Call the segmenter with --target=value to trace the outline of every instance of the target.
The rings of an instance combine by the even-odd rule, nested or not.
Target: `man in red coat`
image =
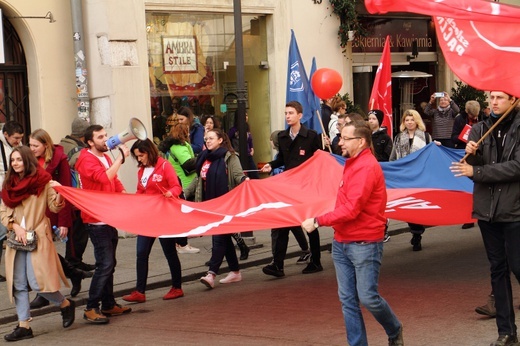
[[[338,192],[334,210],[318,217],[305,220],[301,227],[308,232],[312,232],[319,226],[332,226],[335,232],[332,247],[332,256],[336,272],[338,291],[343,313],[349,345],[368,345],[360,304],[364,306],[384,328],[389,340],[389,345],[403,345],[402,325],[390,307],[378,292],[378,280],[383,251],[383,242],[386,219],[384,215],[387,199],[385,182],[382,170],[372,151],[372,132],[364,122],[351,122],[342,127],[340,143],[343,155],[348,157],[344,169]]]
[[[117,229],[101,221],[94,218],[90,215],[82,212],[81,215],[93,245],[96,263],[96,267],[89,291],[89,296],[84,314],[84,319],[92,323],[104,324],[109,322],[107,316],[119,315],[131,312],[131,308],[122,306],[116,303],[113,292],[113,275],[116,263],[116,250],[118,242],[118,234]],[[88,148],[83,149],[75,165],[80,177],[82,189],[112,192],[125,192],[124,186],[117,176],[118,171],[130,153],[129,149],[123,144],[119,145],[120,154],[114,162],[106,153],[108,149],[106,143],[108,139],[107,134],[103,127],[99,125],[91,125],[85,131],[85,141],[88,145]],[[98,309],[101,301],[101,311]]]

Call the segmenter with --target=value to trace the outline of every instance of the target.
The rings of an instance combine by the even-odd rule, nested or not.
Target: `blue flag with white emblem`
[[[289,51],[287,87],[286,94],[286,102],[293,101],[297,101],[303,106],[303,115],[301,121],[306,127],[316,130],[320,133],[322,132],[319,126],[315,126],[315,117],[313,113],[313,107],[309,101],[314,99],[314,94],[311,89],[308,77],[305,70],[293,30],[291,30],[291,39]]]

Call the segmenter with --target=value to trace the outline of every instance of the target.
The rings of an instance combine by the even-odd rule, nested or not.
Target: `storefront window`
[[[236,101],[229,94],[236,82],[235,45],[233,14],[181,13],[164,13],[150,12],[146,14],[148,46],[149,78],[152,101],[152,116],[154,120],[154,137],[158,140],[162,139],[167,129],[166,119],[182,106],[189,106],[198,117],[208,114],[219,116],[224,124],[229,123],[229,117],[236,107]],[[265,17],[251,16],[242,15],[245,70],[248,97],[266,90],[268,86],[267,74],[259,80],[257,78],[260,62],[267,60],[265,25]],[[248,98],[248,106],[251,106]]]

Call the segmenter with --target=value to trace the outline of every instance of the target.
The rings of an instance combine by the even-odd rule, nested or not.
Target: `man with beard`
[[[83,318],[91,323],[104,324],[109,322],[107,316],[115,316],[131,312],[131,308],[124,307],[116,303],[113,292],[113,275],[116,263],[115,255],[118,242],[118,233],[115,228],[82,212],[82,217],[94,248],[94,252],[96,263],[96,268],[89,291],[89,296]],[[85,131],[85,141],[89,147],[82,150],[76,164],[76,168],[79,174],[82,188],[88,190],[125,193],[125,188],[117,177],[117,173],[130,153],[129,149],[122,143],[118,148],[121,153],[113,163],[107,154],[108,148],[106,144],[108,139],[107,134],[103,127],[99,125],[91,125]],[[98,308],[101,301],[101,312]]]

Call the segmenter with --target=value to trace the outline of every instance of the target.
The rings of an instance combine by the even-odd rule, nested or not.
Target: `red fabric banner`
[[[131,233],[150,236],[165,236],[172,235],[193,236],[232,233],[298,225],[306,218],[313,217],[334,209],[337,191],[342,177],[343,168],[332,155],[319,150],[312,158],[296,168],[266,179],[246,181],[230,192],[214,200],[198,203],[156,195],[112,193],[84,190],[68,187],[60,187],[56,188],[65,198],[81,210],[117,228]],[[464,192],[414,188],[416,189],[388,189],[388,218],[431,225],[461,224],[471,222],[471,194]]]
[[[369,101],[368,110],[377,109],[383,111],[384,115],[383,123],[379,125],[386,127],[388,133],[391,138],[393,137],[392,93],[391,74],[391,64],[390,41],[390,36],[387,36],[385,42],[383,52],[378,67],[374,81],[373,87]]]
[[[453,71],[462,81],[478,89],[485,90],[499,90],[520,97],[520,85],[517,80],[520,73],[520,21],[520,7],[479,0],[369,0],[365,0],[365,5],[370,13],[405,12],[410,12],[433,16],[438,40],[448,64]]]

